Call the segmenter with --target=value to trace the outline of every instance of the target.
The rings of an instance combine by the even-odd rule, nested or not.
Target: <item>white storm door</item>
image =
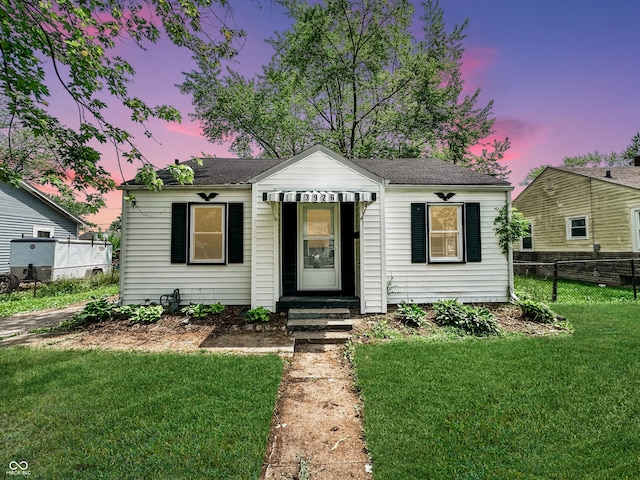
[[[340,290],[339,218],[338,204],[309,204],[299,203],[298,280],[298,290]]]

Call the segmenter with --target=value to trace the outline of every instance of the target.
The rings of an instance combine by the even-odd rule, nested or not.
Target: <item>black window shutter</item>
[[[426,216],[425,211],[426,207],[424,203],[411,203],[411,259],[412,263],[426,263]]]
[[[172,203],[171,218],[171,263],[187,263],[187,203]]]
[[[229,203],[228,208],[228,263],[243,263],[243,251],[244,247],[243,240],[243,203]]]
[[[466,262],[481,262],[481,243],[480,208],[480,203],[465,203],[465,221],[466,243]]]

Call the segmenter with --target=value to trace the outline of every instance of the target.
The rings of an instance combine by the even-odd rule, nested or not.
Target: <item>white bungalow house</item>
[[[150,192],[133,181],[122,185],[123,196],[134,194],[135,202],[123,201],[120,291],[124,305],[158,301],[161,296],[179,290],[182,304],[195,303],[262,306],[272,311],[284,310],[301,302],[323,301],[325,305],[347,305],[364,313],[386,312],[388,305],[403,302],[430,303],[447,297],[469,303],[509,301],[512,284],[510,257],[501,252],[492,225],[498,209],[510,201],[510,183],[435,159],[366,159],[350,160],[320,145],[288,159],[235,159],[205,158],[202,166],[193,161],[186,162],[195,170],[193,185],[177,185],[164,169],[157,172],[166,184],[161,192]]]

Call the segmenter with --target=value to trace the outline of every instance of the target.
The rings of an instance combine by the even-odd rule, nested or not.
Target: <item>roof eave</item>
[[[205,188],[222,188],[245,189],[251,189],[251,183],[218,184],[195,183],[193,184],[177,184],[163,185],[161,191],[168,190],[200,189]],[[142,185],[136,184],[132,185],[122,184],[116,188],[122,191],[150,191],[146,185]]]
[[[432,183],[428,184],[402,184],[392,183],[387,186],[389,187],[405,189],[414,189],[418,188],[423,189],[427,187],[435,189],[459,189],[486,190],[509,191],[514,190],[514,186],[510,185],[478,184],[436,184]]]

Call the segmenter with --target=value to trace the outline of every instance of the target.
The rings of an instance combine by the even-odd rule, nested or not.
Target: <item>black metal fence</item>
[[[625,259],[576,260],[565,261],[557,260],[551,262],[515,262],[514,267],[516,294],[544,302],[555,302],[559,301],[570,302],[609,302],[636,301],[640,284],[640,258],[627,258]]]

